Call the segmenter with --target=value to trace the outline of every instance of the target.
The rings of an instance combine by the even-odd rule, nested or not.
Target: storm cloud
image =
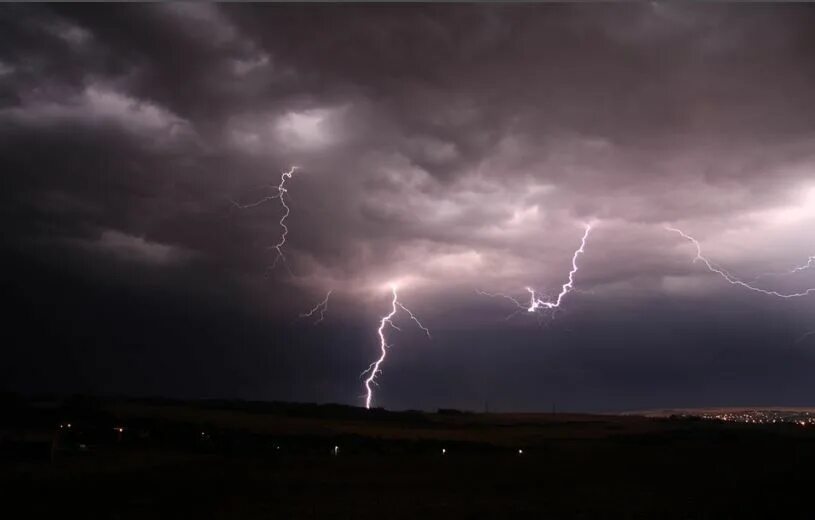
[[[376,353],[375,324],[388,303],[388,282],[399,281],[402,297],[435,333],[431,343],[408,331],[394,338],[379,402],[391,407],[477,406],[534,409],[556,402],[578,409],[616,409],[646,406],[752,404],[761,399],[811,405],[812,342],[794,340],[815,326],[811,298],[783,301],[730,286],[693,261],[694,247],[663,227],[675,225],[699,239],[707,255],[745,280],[791,268],[814,254],[815,195],[814,8],[804,5],[681,5],[656,3],[633,5],[223,5],[201,4],[4,6],[0,11],[0,167],[5,289],[19,319],[7,331],[10,356],[2,371],[11,388],[359,402],[359,373]],[[554,317],[503,319],[515,309],[506,300],[484,297],[476,289],[524,297],[527,285],[551,295],[560,290],[586,223],[593,225],[574,291]],[[285,267],[272,268],[282,208],[276,202],[238,208],[276,192],[281,173],[293,165],[300,167],[286,185],[290,207]],[[785,290],[815,285],[811,272],[762,277],[762,287]],[[330,315],[316,328],[297,319],[332,289]]]

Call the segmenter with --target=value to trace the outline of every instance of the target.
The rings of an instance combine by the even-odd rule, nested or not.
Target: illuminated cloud
[[[160,267],[182,264],[193,250],[198,260],[177,291],[213,290],[212,302],[231,302],[267,322],[295,317],[332,289],[330,321],[369,330],[370,320],[387,310],[389,281],[400,280],[400,296],[431,325],[461,330],[504,319],[502,303],[476,295],[475,289],[527,298],[527,285],[543,298],[557,296],[586,223],[597,223],[562,314],[575,325],[575,336],[492,336],[534,353],[560,348],[587,355],[601,337],[619,335],[611,347],[703,344],[680,333],[705,326],[714,309],[753,305],[792,329],[809,321],[812,300],[779,303],[719,282],[694,260],[689,244],[663,229],[671,224],[699,240],[707,256],[745,279],[803,264],[813,254],[815,139],[812,61],[815,11],[807,5],[790,7],[667,4],[528,6],[319,6],[174,3],[150,5],[45,5],[4,7],[0,37],[0,163],[7,186],[2,195],[5,250],[27,251],[30,241],[85,245],[98,253]],[[230,201],[256,201],[275,191],[281,173],[295,163],[302,169],[286,184],[291,211],[285,252],[292,275],[281,269],[269,272],[283,209],[278,203],[240,211]],[[773,345],[778,331],[722,310],[722,330],[742,331]],[[761,280],[786,293],[808,284],[815,271]],[[364,337],[340,342],[350,365],[370,358]],[[578,362],[562,388],[592,388],[585,364]],[[449,353],[470,343],[450,336]],[[550,380],[530,373],[535,386]],[[322,357],[303,366],[326,366]],[[271,384],[265,372],[256,387]],[[674,318],[687,326],[671,329]]]
[[[275,124],[276,137],[284,146],[299,150],[309,150],[323,148],[332,144],[338,138],[337,133],[341,127],[339,120],[342,114],[342,108],[338,109],[312,109],[300,111],[290,111],[278,118]]]
[[[131,235],[115,230],[106,230],[101,233],[99,239],[89,244],[94,249],[100,252],[113,255],[121,260],[138,263],[157,265],[170,265],[185,261],[190,257],[190,252],[176,246],[150,241],[142,237]]]
[[[0,110],[0,120],[4,119],[21,124],[44,128],[56,125],[69,125],[73,124],[95,126],[114,125],[125,131],[135,133],[150,139],[160,136],[171,139],[191,136],[193,132],[189,122],[156,104],[145,100],[141,100],[103,86],[91,85],[72,98],[59,100],[31,98],[25,101],[21,106]]]
[[[271,62],[268,54],[263,53],[243,59],[236,59],[232,61],[233,70],[237,76],[244,76],[258,69],[265,67]]]

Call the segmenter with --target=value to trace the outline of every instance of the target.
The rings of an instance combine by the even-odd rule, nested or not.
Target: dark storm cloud
[[[401,280],[407,298],[436,329],[490,326],[510,334],[509,344],[529,344],[525,322],[503,322],[504,303],[475,295],[474,288],[523,295],[528,284],[553,292],[562,282],[585,221],[595,223],[569,314],[571,320],[593,305],[613,305],[623,321],[619,301],[634,302],[626,312],[642,314],[643,326],[631,329],[629,354],[658,365],[680,347],[659,335],[667,353],[657,360],[636,353],[650,330],[646,299],[662,296],[709,306],[741,295],[692,264],[693,247],[661,228],[673,221],[698,236],[713,257],[744,276],[791,267],[812,253],[811,227],[815,220],[813,66],[815,9],[805,6],[584,5],[438,6],[172,4],[7,6],[0,10],[0,162],[3,172],[3,247],[16,267],[30,257],[60,283],[83,272],[83,287],[123,286],[139,302],[143,285],[175,294],[166,309],[183,301],[202,316],[218,314],[195,299],[225,306],[220,333],[195,335],[205,357],[229,343],[230,331],[250,327],[254,346],[270,340],[287,360],[271,370],[275,391],[256,379],[243,394],[292,392],[292,397],[324,399],[333,392],[345,393],[346,364],[364,367],[370,351],[361,332],[331,354],[286,350],[293,336],[271,340],[258,330],[277,327],[333,288],[332,317],[369,327],[382,307],[386,281]],[[232,203],[261,199],[292,163],[301,167],[288,186],[292,211],[287,252],[293,277],[281,269],[268,273],[281,209],[274,203],[240,211]],[[467,335],[449,334],[433,358],[443,366],[457,358],[477,360],[461,349]],[[291,391],[296,370],[320,372],[325,381]],[[800,312],[801,304],[761,300],[769,308]],[[576,348],[565,365],[585,363],[590,350]],[[756,360],[768,356],[755,340],[745,351]],[[427,393],[415,400],[405,392],[391,401],[431,403]],[[573,376],[600,384],[602,369]],[[807,282],[801,278],[765,280],[780,287]],[[318,360],[344,365],[335,374]],[[535,328],[534,337],[558,334]],[[788,326],[804,326],[796,313]],[[624,374],[603,357],[612,374]],[[623,397],[598,406],[618,406]],[[675,370],[704,370],[689,364]]]

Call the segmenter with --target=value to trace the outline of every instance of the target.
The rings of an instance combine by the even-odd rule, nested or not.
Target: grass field
[[[5,448],[1,476],[5,507],[20,512],[8,518],[37,518],[80,515],[85,518],[335,518],[339,519],[484,518],[810,518],[815,514],[808,499],[815,455],[815,436],[808,429],[785,426],[753,426],[631,416],[524,414],[393,413],[334,407],[247,404],[151,403],[130,401],[95,404],[93,414],[60,409],[58,414],[76,413],[74,428],[91,430],[89,418],[127,428],[121,439],[103,435],[86,451],[61,450],[53,456],[32,449],[26,457]],[[6,440],[13,430],[5,425]]]

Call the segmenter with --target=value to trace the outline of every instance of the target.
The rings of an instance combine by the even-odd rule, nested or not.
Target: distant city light
[[[815,413],[804,410],[771,410],[773,409],[759,410],[754,409],[750,410],[733,410],[713,412],[686,413],[685,415],[691,417],[698,417],[708,420],[715,420],[727,422],[753,424],[791,424],[799,426],[806,426],[815,424]]]

